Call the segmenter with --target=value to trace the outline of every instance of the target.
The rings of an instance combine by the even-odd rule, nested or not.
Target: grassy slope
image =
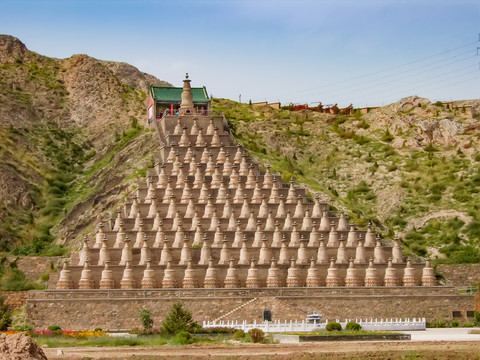
[[[394,133],[374,126],[373,122],[359,115],[350,117],[253,107],[225,100],[214,100],[214,109],[225,114],[236,136],[248,149],[251,155],[262,163],[271,165],[282,174],[283,180],[287,181],[292,175],[297,182],[302,183],[311,191],[326,194],[332,201],[332,205],[347,212],[356,223],[364,225],[370,220],[377,225],[386,238],[394,237],[394,231],[402,233],[407,252],[436,258],[440,261],[462,263],[480,262],[480,219],[478,186],[480,182],[480,155],[473,150],[478,141],[477,134],[461,134],[474,144],[468,149],[434,144],[421,147],[391,146],[399,139],[411,140],[415,135],[414,126],[406,130],[398,130]],[[426,224],[418,223],[418,219],[426,216]],[[452,209],[456,211],[457,216],[451,216]],[[448,215],[444,219],[443,214],[448,211]]]

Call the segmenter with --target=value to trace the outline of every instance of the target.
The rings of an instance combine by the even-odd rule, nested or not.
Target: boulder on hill
[[[4,360],[47,360],[46,356],[42,349],[38,346],[32,338],[22,333],[17,334],[9,335],[4,334],[0,334],[0,358]]]
[[[431,103],[429,99],[416,96],[411,96],[403,98],[397,102],[392,104],[396,109],[398,111],[408,111],[419,106],[419,104],[422,105],[428,105]]]

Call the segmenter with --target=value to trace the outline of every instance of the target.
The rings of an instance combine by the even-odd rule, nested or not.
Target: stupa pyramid
[[[199,110],[194,103],[188,75],[184,82],[180,106],[175,115],[173,110],[167,108],[155,122],[160,141],[158,162],[131,199],[117,214],[117,218],[99,222],[93,239],[86,238],[80,251],[73,254],[69,266],[65,265],[54,287],[60,289],[238,288],[285,287],[316,287],[431,286],[437,284],[430,262],[413,264],[404,258],[398,239],[388,245],[375,234],[370,226],[365,230],[358,229],[343,213],[338,215],[331,213],[327,204],[317,196],[312,199],[291,180],[289,184],[283,183],[279,175],[274,175],[267,166],[263,169],[251,160],[242,146],[234,139],[224,116],[212,116],[208,108]]]

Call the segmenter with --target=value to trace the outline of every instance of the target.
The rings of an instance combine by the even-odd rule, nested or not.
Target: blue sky
[[[0,33],[16,36],[26,44],[29,49],[48,56],[64,58],[81,52],[103,60],[124,61],[179,87],[185,72],[189,72],[194,86],[205,86],[214,96],[238,100],[241,93],[242,101],[280,101],[284,103],[316,103],[363,106],[388,104],[408,95],[428,96],[432,101],[480,98],[480,56],[476,53],[480,44],[480,0],[336,0],[256,0],[134,0],[49,0],[1,0]]]

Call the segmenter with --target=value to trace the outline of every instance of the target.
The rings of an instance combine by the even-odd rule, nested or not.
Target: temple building
[[[172,115],[180,114],[180,107],[182,103],[182,95],[184,88],[180,87],[150,86],[148,97],[148,107],[147,105],[148,122],[151,123],[155,120],[158,119],[167,114]],[[192,98],[191,100],[193,105],[191,111],[195,111],[197,113],[206,115],[209,113],[211,100],[210,100],[205,86],[203,87],[199,87],[189,88]],[[190,85],[190,81],[187,74],[184,84],[189,87]]]
[[[376,234],[372,225],[363,230],[349,220],[346,214],[332,212],[319,195],[309,197],[304,189],[291,181],[286,183],[268,167],[254,161],[232,134],[224,115],[210,115],[210,103],[205,88],[192,88],[187,74],[182,89],[151,87],[149,121],[153,122],[160,138],[156,165],[114,216],[99,215],[95,233],[85,238],[81,248],[59,272],[50,276],[48,291],[32,292],[27,303],[27,312],[35,325],[54,323],[70,328],[109,327],[123,329],[139,320],[134,310],[149,305],[160,318],[173,301],[180,300],[191,306],[197,320],[258,320],[265,307],[273,309],[274,317],[294,320],[315,311],[331,318],[379,317],[404,317],[451,318],[454,312],[466,318],[475,308],[474,296],[464,296],[451,286],[440,286],[429,261],[415,261],[404,257],[399,239],[385,241]],[[74,319],[71,314],[81,314],[87,306],[105,309],[105,314],[98,312],[91,318]],[[117,318],[108,317],[108,306],[115,306]]]

